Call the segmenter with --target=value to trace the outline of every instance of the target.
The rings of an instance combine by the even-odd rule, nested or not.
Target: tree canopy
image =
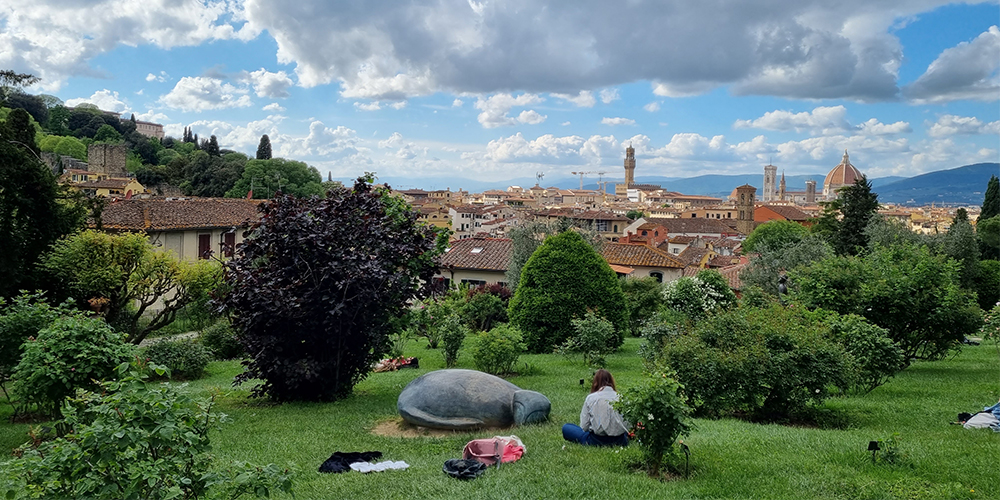
[[[241,177],[226,194],[226,197],[246,197],[252,186],[254,199],[264,199],[272,197],[275,193],[279,192],[299,197],[316,196],[323,195],[322,177],[316,169],[298,161],[288,160],[281,158],[273,158],[269,160],[250,160],[246,163]]]
[[[546,240],[531,256],[521,273],[519,284],[509,305],[509,315],[511,322],[523,331],[529,351],[536,353],[550,353],[554,347],[563,343],[574,334],[571,319],[582,318],[588,310],[594,310],[596,314],[611,321],[616,330],[615,347],[619,346],[628,327],[626,313],[625,297],[616,274],[602,257],[575,231],[567,230]]]
[[[433,275],[432,257],[437,248],[437,230],[420,222],[412,210],[400,210],[400,201],[361,178],[352,187],[332,189],[326,198],[302,198],[286,195],[261,206],[263,216],[235,258],[226,263],[226,283],[230,291],[221,300],[222,307],[229,312],[241,342],[253,358],[244,361],[245,370],[236,381],[262,381],[252,392],[257,396],[267,395],[278,401],[301,400],[324,401],[342,398],[371,371],[371,366],[387,352],[392,319],[402,314],[408,300],[419,296]]]
[[[774,220],[760,225],[743,241],[742,246],[744,253],[754,253],[763,248],[777,249],[791,246],[803,240],[809,235],[809,231],[802,225],[792,221]]]
[[[268,135],[264,134],[261,138],[256,152],[256,160],[268,160],[272,158],[272,150],[270,140]]]

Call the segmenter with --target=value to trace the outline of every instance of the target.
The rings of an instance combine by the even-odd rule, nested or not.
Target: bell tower
[[[626,189],[634,184],[634,172],[636,164],[635,160],[634,151],[635,151],[631,144],[626,148],[626,156],[624,161],[625,177],[625,181]]]
[[[736,229],[745,236],[750,234],[753,230],[755,226],[754,219],[754,212],[756,188],[747,184],[736,187],[737,197],[737,211],[738,215]]]

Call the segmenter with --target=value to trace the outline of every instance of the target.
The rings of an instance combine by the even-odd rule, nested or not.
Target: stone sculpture
[[[545,421],[551,409],[550,401],[543,395],[535,391],[523,390],[511,383],[496,376],[473,370],[457,369],[446,369],[427,373],[410,382],[402,391],[397,402],[397,409],[403,419],[412,424],[429,428],[462,430],[489,427],[503,427]]]

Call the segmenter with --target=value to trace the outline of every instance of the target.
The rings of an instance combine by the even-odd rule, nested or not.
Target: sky
[[[827,173],[848,149],[853,164],[870,177],[909,176],[981,162],[1000,162],[1000,8],[997,1],[960,3],[932,0],[571,0],[295,0],[6,0],[0,8],[0,67],[41,77],[29,92],[55,95],[71,106],[85,102],[162,124],[176,138],[187,125],[203,138],[216,134],[221,147],[254,154],[261,134],[269,134],[276,156],[303,161],[334,178],[348,179],[370,171],[381,177],[408,178],[414,188],[458,188],[462,179],[501,182],[544,174],[543,185],[572,176],[572,171],[607,172],[603,179],[623,179],[622,161],[628,144],[636,148],[636,176],[690,177],[705,174],[761,173],[768,162],[790,175]]]

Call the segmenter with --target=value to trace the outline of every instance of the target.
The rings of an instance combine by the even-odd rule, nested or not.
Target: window
[[[212,253],[211,246],[211,234],[198,234],[198,259],[206,259],[210,258]]]
[[[672,250],[672,251],[674,254],[678,254],[679,252],[679,248],[675,247]]]
[[[482,280],[464,279],[462,279],[461,282],[463,284],[468,284],[471,286],[481,286],[486,285],[486,281]]]
[[[663,279],[663,274],[660,272],[655,271],[649,273],[649,276],[655,278],[658,283],[662,283]]]
[[[482,252],[484,248],[482,247],[475,247],[469,252],[473,254],[478,254]]]
[[[222,235],[223,239],[222,244],[222,254],[226,257],[232,257],[234,252],[235,244],[235,236],[236,236],[234,232],[229,232]]]

